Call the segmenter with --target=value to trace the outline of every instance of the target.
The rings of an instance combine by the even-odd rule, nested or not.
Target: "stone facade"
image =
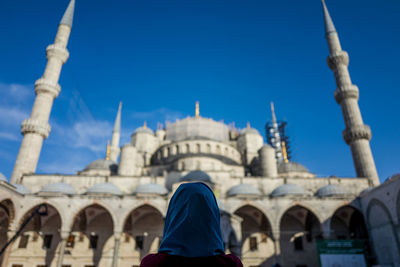
[[[358,88],[351,83],[347,68],[348,56],[341,48],[337,34],[325,5],[324,10],[330,56],[327,63],[334,70],[338,88],[335,93],[335,98],[342,108],[346,126],[344,138],[351,148],[358,178],[317,177],[300,164],[277,160],[274,148],[265,144],[259,132],[249,126],[239,132],[220,122],[200,116],[198,104],[195,116],[180,120],[154,132],[145,125],[134,132],[131,141],[120,149],[121,105],[118,111],[108,155],[89,164],[75,175],[38,175],[35,171],[43,140],[50,132],[48,121],[53,100],[60,91],[58,80],[62,65],[68,57],[66,47],[71,29],[74,4],[72,0],[59,27],[55,43],[47,49],[48,63],[43,77],[36,82],[35,89],[37,94],[31,117],[22,124],[23,139],[10,183],[0,174],[0,247],[10,240],[35,211],[40,211],[41,215],[35,215],[0,258],[1,267],[42,266],[86,266],[139,266],[141,258],[149,253],[156,252],[163,233],[163,222],[170,198],[181,183],[202,181],[213,189],[223,216],[228,216],[233,230],[228,237],[226,251],[240,254],[245,266],[269,266],[278,262],[283,266],[318,266],[316,241],[320,239],[360,239],[365,241],[368,262],[400,267],[399,252],[400,180],[397,176],[377,188],[378,180],[369,143],[372,131],[363,123],[358,105]]]

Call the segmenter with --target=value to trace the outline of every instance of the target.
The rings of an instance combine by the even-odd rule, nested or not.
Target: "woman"
[[[141,263],[140,267],[151,267],[172,266],[176,267],[185,266],[204,266],[208,267],[219,266],[243,267],[240,259],[231,254],[225,255],[221,234],[220,225],[220,215],[216,200],[213,193],[209,187],[202,183],[187,183],[179,186],[172,198],[169,205],[165,221],[163,239],[157,254],[151,254],[144,257]]]

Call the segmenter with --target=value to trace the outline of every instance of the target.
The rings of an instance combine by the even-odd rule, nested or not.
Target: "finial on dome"
[[[66,26],[72,27],[74,14],[75,2],[75,0],[71,0],[64,14],[60,23],[61,24],[68,25]]]
[[[147,129],[147,121],[144,121],[143,128],[146,129]]]
[[[250,129],[251,128],[250,123],[251,122],[247,121],[247,128]]]
[[[323,10],[324,15],[325,29],[326,34],[328,35],[328,34],[336,32],[336,30],[331,17],[328,10],[324,0],[322,0]]]
[[[107,143],[106,154],[106,160],[109,160],[110,158],[110,143],[108,139]]]
[[[195,108],[195,117],[198,118],[199,118],[200,114],[200,112],[199,101],[196,101]]]

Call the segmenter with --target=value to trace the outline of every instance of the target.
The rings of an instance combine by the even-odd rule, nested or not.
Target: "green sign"
[[[355,266],[360,267],[366,267],[367,265],[365,260],[364,251],[364,241],[360,240],[317,240],[317,249],[319,257],[320,265],[322,267],[351,267]]]

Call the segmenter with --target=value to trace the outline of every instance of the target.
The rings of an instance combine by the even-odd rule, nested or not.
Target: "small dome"
[[[179,182],[190,181],[196,181],[210,183],[212,184],[213,183],[210,176],[205,172],[199,170],[195,170],[190,172],[184,176],[180,178]]]
[[[0,174],[0,181],[8,182],[6,177],[1,173]]]
[[[84,170],[84,171],[95,170],[109,170],[113,173],[117,171],[117,165],[114,161],[103,159],[98,159],[89,164]]]
[[[71,185],[61,182],[57,183],[54,183],[45,185],[40,191],[42,193],[58,193],[71,195],[76,194],[76,192],[74,188]]]
[[[154,133],[150,128],[146,127],[141,127],[137,128],[134,132],[134,134],[141,133],[146,133],[154,135]]]
[[[165,195],[169,192],[167,190],[164,186],[157,184],[144,184],[140,185],[135,189],[134,194],[150,194]]]
[[[297,172],[302,172],[309,173],[309,171],[307,168],[300,164],[295,162],[280,162],[278,165],[278,173],[282,173]]]
[[[240,184],[235,186],[234,186],[228,190],[227,195],[229,197],[241,195],[250,195],[257,196],[261,195],[261,193],[258,188],[255,187],[249,184]]]
[[[25,185],[19,184],[12,184],[16,189],[17,192],[21,194],[29,194],[30,192],[31,191],[24,186]]]
[[[239,135],[252,134],[260,135],[259,131],[257,129],[253,128],[246,128],[242,130]]]
[[[86,193],[89,194],[107,194],[121,196],[122,194],[121,190],[115,185],[110,183],[98,183],[100,184],[96,184],[89,188]]]
[[[320,188],[315,194],[318,197],[329,197],[334,196],[343,195],[347,194],[347,191],[342,186],[331,184],[332,185],[327,185]]]
[[[301,186],[293,184],[285,184],[283,185],[282,185],[273,190],[271,194],[271,197],[278,197],[290,195],[305,195],[305,190]]]

